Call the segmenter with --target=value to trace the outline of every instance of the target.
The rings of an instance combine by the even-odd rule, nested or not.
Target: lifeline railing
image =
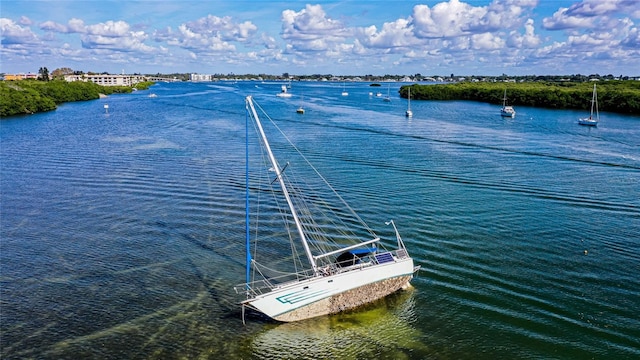
[[[258,296],[269,292],[276,288],[282,287],[292,283],[298,283],[319,276],[328,276],[362,269],[366,267],[388,263],[408,258],[410,257],[405,249],[399,249],[397,250],[372,254],[361,258],[360,261],[350,266],[342,268],[336,264],[330,264],[320,268],[319,274],[315,274],[311,269],[295,273],[287,273],[282,275],[270,277],[263,275],[263,279],[256,280],[248,283],[239,284],[233,287],[237,294],[246,294],[248,298]]]

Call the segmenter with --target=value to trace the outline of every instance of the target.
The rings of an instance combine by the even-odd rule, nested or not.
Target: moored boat
[[[277,94],[275,96],[282,97],[288,98],[292,96],[292,94],[288,92],[288,89],[286,85],[282,85],[281,88],[281,92]]]
[[[580,125],[591,126],[597,126],[599,120],[599,116],[597,96],[596,84],[594,84],[592,95],[590,115],[586,118],[579,118],[578,122]]]
[[[412,112],[410,103],[411,93],[411,89],[409,86],[408,91],[408,107],[405,113],[406,118],[407,117],[411,117],[413,116],[413,112]]]
[[[252,97],[248,96],[245,101],[248,117],[254,122],[259,141],[264,149],[266,166],[276,178],[268,177],[263,185],[276,187],[269,193],[282,199],[274,202],[285,206],[279,213],[284,221],[284,230],[276,232],[282,235],[281,240],[290,240],[292,253],[284,257],[293,260],[288,270],[277,270],[261,263],[250,245],[257,239],[251,239],[251,235],[261,233],[253,226],[262,225],[262,221],[251,221],[249,199],[266,192],[255,185],[249,186],[249,180],[256,177],[247,175],[247,194],[246,239],[247,255],[246,282],[235,287],[236,292],[247,296],[241,303],[243,310],[247,308],[258,312],[278,321],[291,322],[348,310],[374,301],[409,286],[411,280],[420,267],[415,266],[393,221],[386,222],[394,228],[396,245],[393,250],[386,250],[384,243],[344,201],[308,161],[304,155],[300,155],[319,177],[318,184],[325,184],[331,191],[327,192],[321,191],[322,199],[314,190],[304,191],[311,181],[305,180],[300,184],[293,184],[292,179],[298,167],[288,163],[283,168],[279,164],[272,150]],[[274,246],[278,242],[271,226],[267,241],[271,241]],[[339,211],[329,199],[339,200],[343,206]],[[267,260],[273,260],[274,254],[271,248]],[[255,212],[267,216],[264,211]],[[339,213],[332,215],[330,209]]]
[[[507,117],[514,118],[516,114],[515,109],[511,106],[507,106],[506,104],[507,98],[506,94],[506,90],[505,88],[503,99],[503,105],[501,109],[501,116],[503,117]]]

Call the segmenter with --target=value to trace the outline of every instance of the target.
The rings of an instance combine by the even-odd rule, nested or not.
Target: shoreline
[[[497,82],[462,82],[450,84],[414,84],[401,86],[399,92],[401,97],[406,99],[410,87],[412,100],[433,100],[444,101],[448,100],[465,101],[476,101],[494,104],[502,104],[504,100],[504,94],[506,90],[507,105],[557,109],[589,109],[593,90],[594,83],[597,87],[600,111],[612,112],[621,114],[640,115],[640,81],[603,81],[602,82],[524,82],[519,83]]]

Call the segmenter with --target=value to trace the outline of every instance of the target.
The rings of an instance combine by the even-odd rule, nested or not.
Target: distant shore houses
[[[109,74],[71,74],[69,75],[64,75],[64,80],[68,82],[79,81],[88,82],[92,82],[102,86],[128,86],[130,87],[142,82],[171,82],[180,81],[174,77],[172,78],[160,76],[146,75]],[[38,79],[39,75],[30,73],[22,74],[4,74],[0,76],[0,80],[10,81],[14,81],[30,79]]]
[[[36,79],[38,78],[38,74],[26,73],[28,74],[4,74],[3,80],[8,81],[14,81],[30,79]]]

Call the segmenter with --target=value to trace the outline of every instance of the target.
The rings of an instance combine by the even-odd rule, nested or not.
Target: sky
[[[42,66],[51,71],[62,67],[87,72],[162,74],[175,73],[305,75],[320,74],[343,75],[477,75],[559,75],[582,74],[640,76],[640,0],[432,0],[415,1],[393,0],[306,1],[222,0],[195,1],[133,0],[114,1],[102,0],[67,1],[63,0],[0,0],[0,73],[37,73]]]

